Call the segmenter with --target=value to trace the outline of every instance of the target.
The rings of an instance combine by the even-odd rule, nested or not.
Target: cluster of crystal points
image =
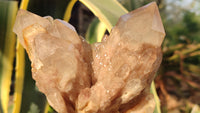
[[[96,43],[90,46],[85,40],[78,36],[74,28],[69,24],[58,19],[54,20],[50,17],[41,17],[23,10],[19,10],[16,20],[14,31],[18,36],[21,43],[26,50],[32,63],[32,75],[35,80],[39,90],[45,94],[49,103],[54,109],[60,113],[153,113],[155,105],[153,96],[149,92],[151,82],[162,60],[161,45],[165,35],[164,29],[162,24],[157,6],[155,2],[154,2],[147,5],[122,16],[119,20],[117,24],[112,30],[109,36],[104,37],[101,43]]]

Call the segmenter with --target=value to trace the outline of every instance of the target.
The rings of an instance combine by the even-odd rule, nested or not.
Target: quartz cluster
[[[91,45],[86,42],[82,37],[78,36],[73,26],[68,23],[58,19],[53,20],[51,17],[41,17],[24,10],[20,10],[17,15],[16,21],[14,27],[14,31],[17,35],[21,43],[26,50],[32,63],[32,75],[39,90],[45,94],[49,103],[54,109],[60,113],[153,113],[155,105],[154,99],[152,95],[149,91],[151,83],[162,59],[161,45],[165,35],[165,33],[157,6],[155,2],[154,2],[135,10],[125,15],[121,16],[117,24],[110,33],[110,35],[103,38],[102,42]]]

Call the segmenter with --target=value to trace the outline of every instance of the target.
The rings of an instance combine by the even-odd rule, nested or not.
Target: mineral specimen
[[[78,36],[74,28],[70,24],[58,19],[54,20],[50,17],[44,18],[23,10],[19,10],[14,28],[14,31],[18,36],[21,43],[26,50],[32,63],[32,75],[35,80],[39,90],[45,94],[49,103],[54,109],[60,113],[153,113],[155,105],[153,96],[149,93],[150,85],[161,62],[162,58],[161,45],[165,35],[165,33],[159,13],[156,3],[154,2],[135,10],[121,17],[116,25],[112,30],[109,36],[105,36],[101,42],[90,45],[82,38]]]

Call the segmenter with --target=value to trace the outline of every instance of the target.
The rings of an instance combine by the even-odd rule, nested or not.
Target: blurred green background
[[[162,19],[166,32],[166,36],[162,46],[163,54],[163,61],[155,79],[155,85],[160,101],[162,113],[200,113],[199,104],[200,106],[200,1],[196,0],[156,0],[159,8]],[[18,50],[17,44],[15,35],[12,32],[12,28],[16,13],[22,2],[23,1],[0,0],[0,87],[1,101],[3,101],[7,98],[8,100],[8,113],[15,112],[15,105],[12,104],[15,102],[15,97],[13,96],[18,89],[22,88],[21,93],[22,97],[20,106],[16,104],[20,109],[20,113],[39,113],[46,112],[53,113],[55,111],[49,107],[45,99],[44,95],[37,90],[31,77],[31,71],[30,62],[27,57],[26,54],[21,56],[25,59],[24,69],[26,70],[22,81],[25,81],[21,85],[17,82],[18,78],[16,70],[19,68],[15,65],[22,66],[24,65],[16,62],[19,57],[15,54]],[[98,19],[91,10],[87,8],[84,4],[78,1],[74,0],[29,0],[27,10],[41,16],[45,16],[49,15],[55,18],[64,19],[74,26],[79,34],[87,39],[91,43],[98,41],[103,35],[97,36],[98,32],[98,28],[100,23]],[[148,3],[154,0],[118,0],[129,12]],[[0,113],[6,113],[3,109],[2,104],[5,104],[1,102],[0,105]],[[4,92],[9,92],[9,96],[5,98]],[[104,32],[108,34],[108,31],[103,30]],[[112,6],[108,9],[112,11]]]

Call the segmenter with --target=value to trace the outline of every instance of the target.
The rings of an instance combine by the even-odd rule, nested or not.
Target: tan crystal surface
[[[54,20],[50,17],[43,18],[23,10],[19,11],[14,28],[14,31],[18,36],[22,44],[27,51],[32,64],[32,73],[38,87],[46,96],[51,106],[60,113],[152,113],[154,110],[155,104],[153,96],[149,93],[150,85],[161,62],[162,58],[161,45],[165,35],[165,33],[159,13],[156,3],[154,2],[135,10],[121,17],[116,25],[112,30],[109,36],[104,37],[101,43],[97,43],[90,45],[82,38],[78,36],[74,28],[70,24],[58,19]]]
[[[46,96],[50,105],[60,113],[64,113],[68,112],[71,113],[75,112],[74,108],[76,100],[81,89],[91,86],[90,79],[90,73],[91,68],[89,68],[89,60],[85,56],[87,52],[91,50],[89,45],[86,50],[86,45],[79,37],[73,27],[67,23],[62,24],[64,21],[57,20],[53,20],[50,18],[43,18],[36,15],[23,10],[20,10],[17,16],[17,19],[15,24],[14,29],[19,38],[21,43],[23,44],[27,51],[30,59],[32,63],[32,75],[35,80],[39,90],[43,92]],[[31,23],[25,22],[24,17]]]

